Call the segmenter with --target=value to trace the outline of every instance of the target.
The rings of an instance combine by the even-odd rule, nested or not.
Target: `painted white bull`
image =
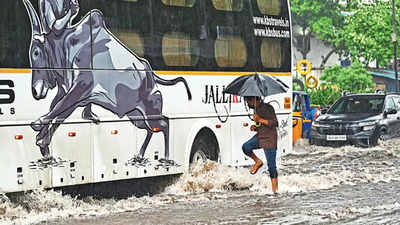
[[[32,26],[32,38],[29,55],[32,68],[38,68],[32,71],[32,96],[37,100],[45,98],[49,89],[58,88],[58,92],[51,105],[50,111],[31,124],[32,128],[39,132],[36,142],[45,158],[50,158],[49,147],[53,134],[61,123],[73,113],[76,108],[94,104],[102,107],[112,112],[120,117],[127,116],[136,127],[147,130],[147,135],[138,155],[143,158],[149,142],[153,134],[153,128],[158,128],[164,134],[165,146],[165,159],[169,159],[169,120],[162,113],[162,97],[161,92],[155,89],[156,84],[167,85],[174,85],[181,81],[185,86],[190,101],[191,93],[185,79],[181,77],[171,80],[166,80],[159,77],[154,73],[147,60],[139,57],[128,49],[115,38],[105,25],[102,13],[97,10],[92,10],[76,25],[65,30],[60,36],[53,33],[43,34],[41,23],[35,10],[28,0],[23,0],[29,15]],[[54,46],[64,45],[64,51],[55,50]],[[57,70],[48,70],[40,68],[64,68]],[[90,68],[104,68],[104,70],[90,70]]]

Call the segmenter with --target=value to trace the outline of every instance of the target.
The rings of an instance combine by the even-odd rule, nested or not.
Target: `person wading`
[[[242,149],[245,154],[254,160],[255,164],[251,167],[250,172],[252,174],[256,174],[258,170],[264,163],[254,154],[253,150],[263,148],[267,161],[268,166],[268,170],[270,175],[272,186],[272,191],[276,194],[278,190],[278,174],[276,166],[277,142],[277,131],[278,123],[274,109],[270,104],[263,102],[259,96],[245,96],[244,99],[247,103],[250,108],[254,109],[254,120],[256,124],[251,126],[249,130],[254,131],[258,133],[249,140],[243,144]]]

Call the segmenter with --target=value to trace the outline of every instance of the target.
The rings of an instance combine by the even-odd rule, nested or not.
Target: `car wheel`
[[[315,140],[314,139],[310,137],[309,142],[310,145],[315,145]]]
[[[376,136],[376,137],[373,143],[375,146],[380,144],[382,142],[386,140],[387,139],[386,137],[387,133],[385,129],[380,129],[380,130]]]

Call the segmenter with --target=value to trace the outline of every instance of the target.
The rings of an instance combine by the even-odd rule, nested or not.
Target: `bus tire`
[[[210,131],[203,131],[202,129],[196,137],[194,142],[193,143],[191,150],[189,163],[191,164],[199,162],[205,162],[208,160],[217,161],[218,159],[218,153],[219,149],[217,141],[214,134]]]
[[[294,80],[293,78],[293,83],[295,83],[300,87],[300,91],[304,91],[304,85],[302,81],[300,79],[296,78]]]
[[[306,83],[307,88],[311,88],[312,89],[317,87],[318,85],[318,81],[316,77],[312,75],[308,76],[305,83]],[[310,84],[310,80],[312,79],[314,81],[313,84]]]
[[[309,73],[310,73],[312,68],[311,64],[308,60],[302,59],[304,60],[300,60],[297,64],[296,69],[298,73],[299,73],[303,76],[305,76]],[[302,65],[306,65],[307,67],[306,71],[303,71],[301,68]]]

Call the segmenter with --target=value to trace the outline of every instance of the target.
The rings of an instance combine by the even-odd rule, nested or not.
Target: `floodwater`
[[[366,149],[347,146],[337,148],[309,146],[305,143],[298,144],[292,154],[283,157],[278,161],[279,177],[279,195],[272,195],[269,178],[264,170],[255,175],[250,175],[247,169],[222,166],[211,162],[198,166],[189,173],[184,175],[174,184],[158,195],[120,200],[104,199],[100,200],[89,198],[79,200],[53,192],[36,192],[26,195],[16,203],[4,200],[0,203],[0,224],[31,224],[48,225],[58,224],[65,225],[73,224],[80,225],[103,224],[115,225],[136,224],[361,224],[400,224],[400,139],[383,142],[377,147]]]

